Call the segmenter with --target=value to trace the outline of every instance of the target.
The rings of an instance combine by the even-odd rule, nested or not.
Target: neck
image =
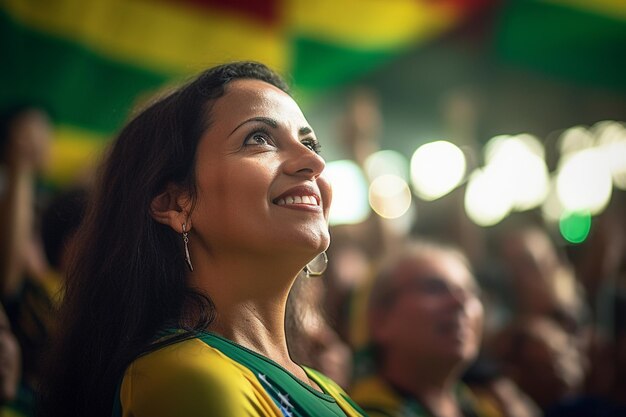
[[[287,298],[291,287],[300,269],[300,265],[293,263],[285,265],[283,260],[277,259],[268,260],[266,256],[256,258],[248,254],[241,254],[231,257],[222,255],[208,259],[196,258],[199,262],[194,262],[194,271],[190,276],[190,283],[196,288],[209,296],[215,305],[217,317],[208,329],[273,360],[290,370],[297,366],[291,361],[287,347],[284,323]]]
[[[455,385],[459,381],[461,370],[460,364],[451,362],[415,360],[414,358],[406,358],[398,354],[391,354],[386,357],[381,372],[382,376],[393,386],[412,396],[416,399],[436,417],[457,417],[462,415],[454,391]]]
[[[290,362],[284,326],[286,295],[284,300],[277,298],[273,300],[258,300],[252,299],[242,300],[235,304],[223,304],[218,301],[215,302],[217,313],[215,322],[211,324],[209,330],[221,335],[234,342],[272,359],[279,363],[284,364]]]

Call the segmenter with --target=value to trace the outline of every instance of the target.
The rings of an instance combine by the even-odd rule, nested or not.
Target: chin
[[[330,240],[328,237],[324,239],[320,239],[310,245],[310,249],[309,254],[310,252],[311,259],[315,258],[317,255],[327,250],[330,245]]]
[[[311,229],[307,231],[305,239],[306,241],[306,246],[310,248],[312,252],[316,255],[328,249],[330,245],[330,233],[328,228],[320,228],[322,229],[313,230]]]
[[[305,254],[311,258],[311,259],[328,248],[330,244],[330,235],[328,230],[307,230],[305,234],[300,230],[283,234],[274,241],[274,246],[280,246],[282,252],[286,253],[301,254],[299,255]],[[265,245],[267,248],[267,241]]]
[[[326,230],[320,240],[321,240],[319,248],[320,252],[325,251],[329,248],[330,244],[330,234],[328,230]]]

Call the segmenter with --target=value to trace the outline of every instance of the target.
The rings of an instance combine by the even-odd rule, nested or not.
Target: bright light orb
[[[608,121],[602,121],[597,123],[592,127],[592,131],[595,135],[595,141],[597,146],[600,146],[604,144],[623,140],[626,134],[626,129],[621,123],[614,121],[606,120]]]
[[[421,146],[415,151],[411,159],[410,167],[412,184],[415,192],[420,198],[427,201],[431,201],[441,197],[447,194],[460,184],[466,172],[466,161],[463,152],[455,145],[446,141],[435,141]]]
[[[576,153],[565,159],[557,175],[557,193],[560,200],[566,210],[572,212],[588,211],[593,215],[600,213],[609,203],[612,191],[612,177],[605,159],[600,151],[593,149],[587,149]]]
[[[332,186],[333,192],[333,199],[330,211],[330,225],[349,224],[357,224],[362,222],[369,216],[370,210],[368,202],[368,189],[367,182],[362,171],[355,162],[348,160],[341,160],[327,163],[326,168],[323,175],[328,179]]]
[[[532,136],[525,133],[514,137],[506,136],[500,136],[492,139],[485,151],[485,157],[489,171],[506,183],[506,187],[514,191],[511,193],[513,208],[520,211],[531,209],[540,205],[546,198],[548,191],[549,176],[547,167],[543,159],[544,149],[542,144]]]
[[[626,190],[626,129],[621,123],[607,121],[599,123],[594,126],[598,132],[597,139],[597,145],[598,149],[601,153],[612,176],[614,186],[620,189]]]
[[[576,153],[594,146],[594,138],[589,130],[582,126],[575,126],[564,131],[557,141],[557,146],[561,155],[566,155]]]
[[[509,141],[513,137],[510,135],[499,135],[494,137],[487,141],[483,148],[484,160],[487,165],[493,162],[493,161],[498,155],[502,153],[503,148]]]
[[[506,183],[507,189],[511,190],[510,194],[512,199],[513,209],[521,211],[531,209],[541,204],[545,199],[548,192],[548,170],[542,156],[543,146],[539,143],[535,143],[531,135],[520,135],[512,137],[500,137],[491,149],[488,165],[490,171],[496,176]]]
[[[513,204],[511,196],[511,190],[504,179],[491,169],[476,169],[470,176],[465,195],[464,203],[466,212],[469,218],[475,223],[481,226],[489,226],[497,224],[510,213]]]
[[[545,148],[543,144],[537,137],[527,133],[523,133],[516,136],[515,138],[521,142],[525,146],[528,151],[542,159],[545,159]]]
[[[623,141],[611,144],[606,151],[609,166],[613,180],[614,185],[621,190],[626,190],[626,137]]]
[[[364,162],[364,167],[366,174],[370,181],[374,181],[377,177],[388,174],[397,176],[407,181],[408,179],[409,165],[406,157],[402,154],[396,151],[390,150],[383,150],[374,153],[367,157]]]
[[[391,219],[399,218],[405,214],[411,205],[411,193],[408,184],[400,177],[393,175],[383,175],[376,178],[371,184],[369,190],[369,201],[372,208],[377,214],[384,218]]]
[[[517,170],[511,185],[515,191],[514,195],[514,208],[519,211],[528,210],[541,205],[547,196],[549,187],[549,175],[547,167],[543,159],[534,154],[528,153],[521,157],[518,162],[520,168]]]
[[[541,208],[543,217],[547,222],[551,223],[555,223],[559,222],[565,210],[561,202],[558,197],[556,190],[557,189],[556,180],[556,176],[552,176],[549,181],[548,193],[546,198],[543,203]]]

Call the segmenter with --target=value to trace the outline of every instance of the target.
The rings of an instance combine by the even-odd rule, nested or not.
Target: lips
[[[295,205],[316,207],[320,206],[321,198],[318,192],[312,187],[303,185],[291,188],[271,201],[275,204],[281,206]]]

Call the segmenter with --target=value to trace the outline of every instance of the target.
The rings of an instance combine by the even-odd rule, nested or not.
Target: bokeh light
[[[461,150],[455,145],[446,141],[435,141],[421,146],[415,151],[411,159],[410,168],[412,184],[415,192],[419,197],[430,202],[447,194],[460,184],[464,177],[466,170],[466,163],[465,156]]]
[[[586,240],[589,234],[591,226],[591,214],[587,211],[583,211],[581,212],[567,212],[562,215],[559,222],[559,229],[563,238],[570,243],[581,243]]]
[[[545,148],[542,142],[535,136],[525,133],[516,136],[515,139],[521,142],[529,152],[530,152],[543,160],[545,157]]]
[[[611,174],[613,182],[616,188],[626,190],[626,129],[622,124],[612,121],[606,121],[595,124],[593,129],[596,133],[596,142],[597,148],[601,153]]]
[[[586,128],[582,126],[575,126],[564,131],[558,139],[557,146],[559,151],[562,156],[574,153],[593,147],[594,143],[594,139],[591,132]]]
[[[388,174],[377,177],[371,184],[369,190],[369,201],[372,208],[377,214],[384,218],[391,219],[399,218],[405,214],[411,205],[411,192],[408,185],[405,180],[397,176]]]
[[[382,150],[372,154],[364,160],[364,168],[368,179],[372,181],[381,176],[386,174],[394,175],[408,181],[409,165],[407,158],[402,154],[396,151],[390,150]]]
[[[340,160],[327,163],[324,173],[332,185],[333,191],[333,199],[330,211],[330,225],[349,224],[356,224],[365,220],[368,216],[370,212],[368,201],[368,185],[363,173],[355,162],[348,160]]]
[[[548,170],[543,158],[545,152],[543,146],[535,137],[528,134],[523,134],[516,136],[499,136],[489,141],[485,148],[485,157],[489,171],[506,183],[508,188],[512,189],[511,198],[512,208],[519,211],[531,209],[540,205],[545,199],[548,193],[549,177]]]
[[[511,190],[506,181],[493,170],[485,169],[476,169],[470,176],[465,195],[465,210],[468,216],[472,221],[481,226],[488,226],[495,225],[508,215],[512,208]]]
[[[557,177],[557,192],[559,199],[567,211],[576,212],[587,210],[593,215],[601,212],[609,203],[612,191],[612,177],[602,152],[596,149],[585,149],[563,158]]]
[[[496,158],[499,153],[501,153],[501,149],[507,142],[512,136],[510,135],[499,135],[494,137],[487,141],[483,148],[483,152],[484,156],[485,164],[489,164]]]
[[[556,191],[557,187],[556,182],[556,176],[552,176],[549,182],[549,190],[546,198],[543,203],[541,208],[543,217],[548,223],[555,223],[559,222],[565,210],[562,204],[559,199]]]

